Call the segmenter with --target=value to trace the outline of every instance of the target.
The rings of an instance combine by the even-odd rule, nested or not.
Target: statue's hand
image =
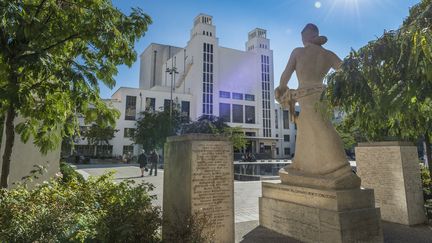
[[[275,89],[275,99],[280,103],[282,98],[287,91],[288,91],[288,87],[286,86],[280,86]]]

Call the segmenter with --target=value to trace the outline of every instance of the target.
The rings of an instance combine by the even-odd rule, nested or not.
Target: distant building
[[[121,116],[117,123],[118,132],[107,148],[107,153],[114,155],[121,155],[129,152],[137,154],[140,146],[134,145],[128,134],[136,128],[135,124],[140,112],[147,108],[156,109],[169,105],[172,96],[172,100],[180,105],[182,111],[188,114],[193,121],[203,115],[212,115],[222,117],[229,125],[242,127],[248,140],[248,145],[244,152],[251,152],[264,157],[285,158],[290,156],[294,152],[295,126],[287,120],[289,115],[276,104],[274,98],[273,52],[270,48],[270,41],[267,37],[266,30],[257,28],[249,32],[244,51],[219,46],[215,27],[212,22],[212,16],[201,14],[194,19],[193,27],[190,33],[190,39],[184,48],[154,43],[149,45],[140,56],[140,67],[139,88],[120,87],[108,102],[114,107],[121,111]],[[79,154],[88,150],[85,140],[80,140],[76,148]]]

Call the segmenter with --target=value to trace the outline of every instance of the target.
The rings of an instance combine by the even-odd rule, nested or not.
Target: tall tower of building
[[[195,114],[202,115],[214,115],[217,108],[217,97],[216,93],[217,81],[217,77],[218,51],[218,41],[216,37],[216,27],[212,24],[213,17],[205,14],[199,14],[194,20],[194,25],[191,31],[191,38],[186,48],[186,54],[194,57],[192,70],[190,72],[190,76],[195,78],[188,83],[191,91],[194,95],[195,102],[190,102],[194,105],[190,108],[195,109]]]
[[[258,58],[258,66],[261,72],[258,72],[259,77],[256,78],[261,81],[261,97],[260,97],[262,104],[262,110],[260,111],[262,115],[263,134],[261,135],[264,137],[269,137],[269,138],[274,136],[274,131],[272,134],[272,130],[274,130],[274,125],[272,121],[272,112],[274,109],[274,85],[273,62],[273,52],[270,48],[270,40],[266,38],[267,32],[263,29],[257,28],[249,32],[248,36],[248,40],[246,43],[246,49],[247,51],[256,53]]]

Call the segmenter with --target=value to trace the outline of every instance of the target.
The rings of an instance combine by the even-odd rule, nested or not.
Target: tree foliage
[[[115,85],[114,77],[117,73],[117,66],[123,64],[130,66],[136,58],[134,45],[138,38],[143,36],[151,19],[139,9],[133,9],[126,15],[113,6],[111,0],[0,0],[0,96],[1,112],[6,114],[5,128],[6,132],[6,142],[3,162],[1,186],[6,187],[15,130],[25,143],[32,135],[35,144],[44,153],[60,145],[62,137],[74,134],[79,129],[76,114],[84,114],[87,125],[101,115],[107,118],[100,121],[105,125],[113,124],[118,114],[108,107],[99,97],[99,82],[111,88]],[[14,120],[18,114],[25,120],[15,127]]]
[[[411,9],[410,15],[404,22],[400,29],[393,31],[386,31],[383,36],[369,43],[357,51],[352,51],[344,61],[340,70],[329,75],[328,82],[327,96],[333,108],[337,107],[346,113],[350,125],[357,127],[369,139],[376,140],[394,137],[399,139],[414,140],[423,135],[432,131],[432,100],[430,95],[432,91],[432,7],[431,0],[425,0]]]
[[[118,129],[114,129],[113,127],[109,126],[103,127],[97,124],[92,124],[92,126],[82,134],[87,140],[90,145],[99,145],[104,144],[108,145],[109,144],[109,140],[113,139],[115,137],[115,133],[119,131]]]
[[[96,178],[90,177],[87,181],[80,179],[72,174],[65,181],[60,176],[29,190],[23,183],[12,190],[0,189],[0,242],[160,242],[159,231],[161,224],[161,217],[160,208],[152,206],[153,197],[148,194],[155,187],[144,183],[136,185],[131,181],[113,182],[113,172]]]
[[[171,121],[170,120],[169,109],[165,109],[164,111],[145,111],[141,113],[142,118],[137,121],[137,128],[133,138],[135,143],[142,145],[143,149],[147,151],[154,149],[159,149],[163,148],[167,137],[176,135],[193,133],[218,134],[229,137],[232,142],[235,149],[240,149],[246,146],[247,142],[244,133],[240,127],[229,127],[220,117],[204,115],[198,118],[197,121],[190,122],[188,117],[181,113],[178,105],[174,105]]]
[[[197,121],[184,125],[181,132],[183,134],[194,133],[217,134],[223,135],[229,137],[233,145],[234,149],[241,149],[245,147],[247,143],[243,130],[239,127],[231,127],[227,125],[223,119],[215,116],[202,115],[204,116],[199,117]]]
[[[180,112],[179,108],[177,104],[173,104],[173,107],[171,117],[169,109],[159,110],[155,111],[147,110],[141,113],[141,118],[137,121],[136,126],[135,134],[133,135],[133,139],[135,143],[141,145],[146,152],[150,151],[154,149],[159,149],[163,148],[167,137],[172,136],[178,134],[182,124],[189,122],[189,118]]]
[[[411,8],[410,13],[398,30],[384,32],[383,36],[369,43],[357,51],[353,50],[343,63],[340,71],[331,74],[328,78],[327,96],[333,108],[337,107],[346,113],[351,125],[358,128],[368,139],[373,140],[393,139],[414,141],[421,137],[425,138],[427,161],[432,162],[430,143],[432,129],[432,0],[422,0],[420,3]]]

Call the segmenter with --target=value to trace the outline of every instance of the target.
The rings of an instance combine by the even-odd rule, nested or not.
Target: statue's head
[[[309,23],[304,28],[301,33],[302,35],[302,40],[304,45],[307,45],[305,44],[310,43],[318,45],[322,45],[326,43],[327,41],[327,37],[323,36],[319,36],[319,30],[317,26],[313,24]]]

